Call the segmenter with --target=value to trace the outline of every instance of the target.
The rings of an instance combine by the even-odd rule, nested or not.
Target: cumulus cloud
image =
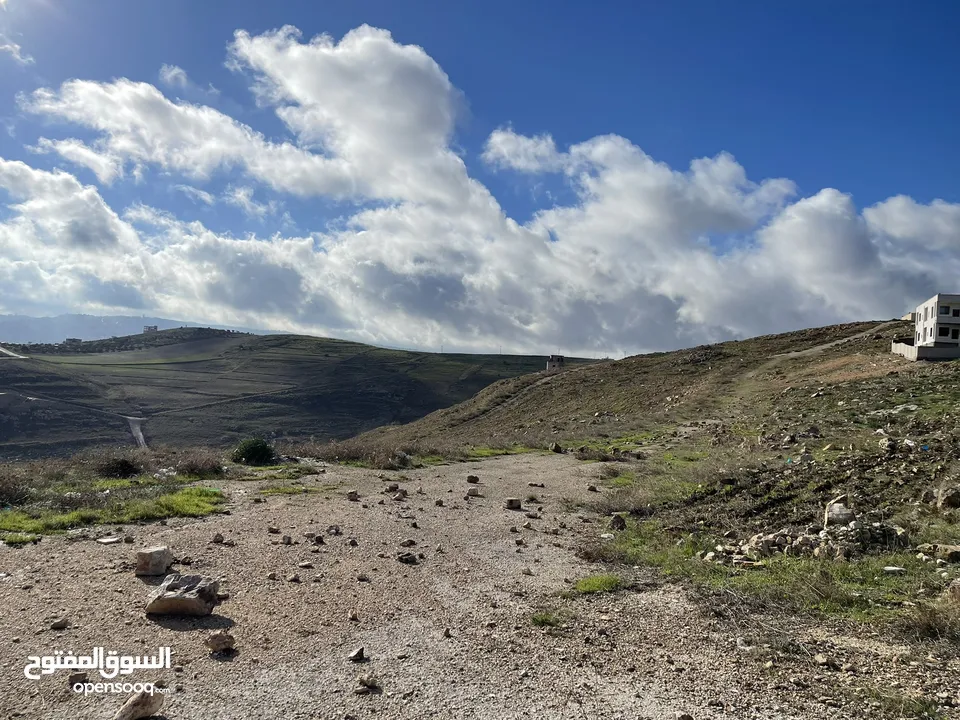
[[[22,110],[94,133],[93,141],[41,139],[35,147],[92,170],[103,184],[153,172],[174,191],[205,205],[233,205],[259,223],[284,207],[282,201],[261,199],[283,193],[324,203],[349,199],[348,213],[297,236],[217,233],[199,222],[183,222],[171,211],[135,203],[118,216],[95,190],[63,171],[46,172],[0,160],[0,186],[15,200],[0,228],[0,306],[46,294],[74,309],[121,308],[201,321],[324,334],[391,345],[487,351],[499,344],[508,351],[610,354],[660,349],[842,321],[897,316],[937,290],[949,290],[960,271],[960,205],[895,197],[861,210],[845,192],[827,188],[803,198],[788,178],[755,179],[728,153],[692,159],[686,167],[670,168],[624,137],[608,134],[560,148],[548,132],[525,135],[506,125],[492,131],[478,160],[536,183],[548,172],[569,186],[571,202],[541,209],[524,225],[507,216],[489,189],[475,179],[453,144],[461,96],[435,61],[420,47],[399,44],[385,31],[363,26],[337,40],[325,35],[305,41],[293,27],[253,36],[240,30],[227,50],[229,67],[249,79],[257,102],[279,118],[290,139],[264,134],[209,105],[170,99],[155,86],[123,79],[106,82],[73,79],[55,89],[41,88],[20,100]],[[191,83],[185,72],[169,65],[164,85],[181,89]],[[203,187],[216,178],[226,190],[216,195]]]

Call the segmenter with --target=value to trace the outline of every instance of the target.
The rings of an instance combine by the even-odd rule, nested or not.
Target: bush
[[[621,588],[622,584],[621,580],[617,575],[609,574],[603,574],[586,577],[576,582],[575,588],[578,593],[585,594],[603,593],[615,591]]]
[[[120,456],[114,456],[96,461],[94,467],[95,472],[101,477],[120,479],[125,479],[135,477],[143,472],[143,467],[139,464],[129,458]]]
[[[224,470],[221,457],[212,450],[201,448],[195,448],[184,452],[176,463],[176,469],[179,474],[198,477],[205,477],[223,474]]]
[[[247,465],[265,465],[272,464],[275,460],[275,453],[273,448],[264,438],[250,438],[240,442],[231,455],[231,459],[235,462]]]
[[[22,477],[12,474],[2,474],[0,477],[0,507],[15,506],[21,505],[29,501],[32,497],[32,490]]]

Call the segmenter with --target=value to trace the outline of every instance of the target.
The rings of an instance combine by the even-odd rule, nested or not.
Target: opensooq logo
[[[27,678],[37,680],[43,675],[50,675],[61,669],[74,671],[99,670],[102,677],[109,679],[114,678],[119,674],[128,675],[137,669],[169,669],[171,665],[171,648],[160,646],[158,656],[133,656],[119,655],[116,650],[104,652],[103,647],[94,647],[91,655],[76,656],[71,650],[68,654],[58,650],[52,656],[31,656],[27,658],[29,662],[24,669],[24,673]]]

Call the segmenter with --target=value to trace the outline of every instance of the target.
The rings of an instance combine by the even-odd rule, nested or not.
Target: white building
[[[911,360],[960,358],[960,294],[948,294],[940,293],[921,304],[913,314],[913,334],[912,343],[903,338],[893,343],[892,352],[903,355]]]

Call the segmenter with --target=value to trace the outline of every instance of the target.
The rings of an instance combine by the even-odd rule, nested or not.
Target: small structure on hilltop
[[[911,360],[930,359],[949,359],[960,358],[960,294],[948,294],[940,293],[921,304],[912,315],[914,330],[910,338],[897,338],[892,343],[891,352],[901,355]]]
[[[158,325],[147,325],[143,327],[143,334],[153,333],[158,332]]]
[[[564,368],[564,356],[560,355],[550,355],[547,360],[546,367],[546,372],[553,372],[561,370]]]
[[[73,347],[79,346],[82,342],[82,338],[66,338],[63,344],[64,346]]]

